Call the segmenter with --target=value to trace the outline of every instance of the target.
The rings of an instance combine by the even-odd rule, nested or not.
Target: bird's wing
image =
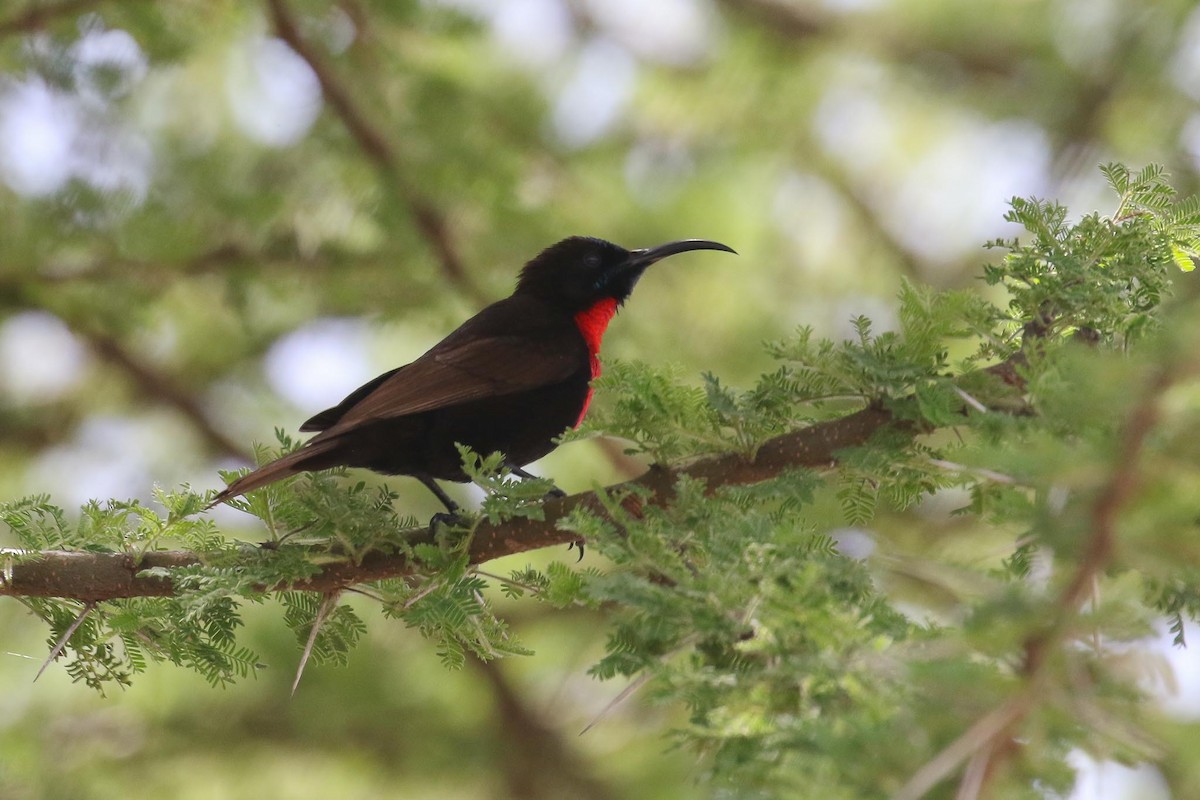
[[[336,406],[323,410],[306,421],[299,428],[300,432],[322,431],[332,427],[353,407],[391,377],[406,368],[402,366],[391,370],[380,375],[358,388],[346,397]]]
[[[533,338],[522,336],[499,335],[445,341],[414,362],[393,372],[349,406],[327,430],[330,435],[367,421],[406,416],[488,397],[510,394],[565,381],[587,364],[587,350],[581,338],[565,335]],[[362,389],[348,397],[347,402],[360,393]]]

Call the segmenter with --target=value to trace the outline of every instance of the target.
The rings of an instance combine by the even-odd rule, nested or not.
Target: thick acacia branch
[[[891,412],[877,407],[870,407],[841,418],[817,424],[770,439],[762,445],[752,459],[738,453],[723,453],[674,468],[655,467],[636,479],[605,489],[609,492],[639,488],[647,491],[651,503],[668,504],[677,480],[684,476],[705,480],[711,492],[720,486],[757,483],[798,467],[823,468],[835,463],[839,450],[864,444],[877,432],[887,427],[917,433],[912,423],[897,420]],[[175,592],[170,580],[141,574],[145,570],[157,567],[171,569],[203,563],[203,554],[179,551],[153,551],[136,560],[132,555],[57,551],[28,554],[0,550],[9,560],[0,574],[0,595],[54,597],[93,601],[145,596],[167,596]],[[579,507],[604,515],[603,501],[595,491],[545,502],[543,520],[513,519],[499,524],[479,523],[470,545],[470,563],[479,564],[500,557],[577,540],[576,534],[557,528],[557,523]],[[373,551],[356,563],[349,561],[326,564],[316,576],[291,586],[263,587],[272,590],[293,589],[328,592],[347,586],[411,574],[415,566],[401,554]],[[429,541],[429,532],[414,531],[414,542]],[[626,502],[636,511],[634,498]]]
[[[868,443],[875,434],[886,429],[916,436],[923,428],[883,407],[873,405],[846,416],[819,423],[769,439],[760,446],[752,457],[739,452],[718,454],[673,467],[654,467],[636,479],[605,488],[604,493],[629,493],[624,505],[636,515],[642,502],[669,505],[677,481],[683,476],[704,481],[710,493],[723,486],[751,484],[764,481],[796,468],[827,468],[836,463],[840,451]],[[0,591],[0,596],[55,597],[92,601],[174,594],[173,584],[165,578],[145,575],[142,571],[158,567],[169,569],[203,564],[204,554],[181,551],[153,551],[137,559],[130,555],[58,551],[34,553],[0,550]],[[586,492],[543,503],[544,519],[515,518],[498,524],[480,522],[470,542],[469,559],[473,566],[505,556],[577,541],[578,535],[559,528],[557,523],[579,508],[605,517],[604,501],[598,492]],[[413,574],[417,567],[402,554],[371,551],[359,561],[326,563],[314,577],[293,584],[263,587],[264,591],[293,590],[329,592],[358,584]],[[1021,385],[1018,369],[1020,355],[984,371],[1010,384]],[[433,541],[428,530],[413,530],[412,544]]]

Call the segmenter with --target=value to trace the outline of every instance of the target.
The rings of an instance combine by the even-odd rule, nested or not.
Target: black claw
[[[577,563],[581,562],[585,552],[585,544],[583,540],[575,541],[568,544],[568,551],[577,547],[579,552],[576,564]]]

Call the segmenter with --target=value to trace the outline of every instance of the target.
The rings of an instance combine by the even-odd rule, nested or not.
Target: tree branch
[[[722,4],[729,13],[752,21],[764,32],[793,43],[819,38],[835,38],[852,39],[856,47],[869,46],[897,62],[929,61],[939,66],[948,59],[965,72],[983,76],[1014,76],[1029,53],[1026,45],[1013,38],[958,37],[941,41],[933,41],[916,33],[900,35],[883,26],[869,26],[850,15],[841,15],[816,8],[811,4],[800,4],[783,0],[723,0]]]
[[[126,350],[116,338],[76,325],[72,325],[73,330],[85,339],[99,357],[124,372],[142,395],[175,409],[192,423],[193,427],[215,451],[250,462],[254,459],[244,447],[218,428],[190,393],[186,391],[167,376],[145,363]]]
[[[635,479],[600,490],[606,494],[628,494],[621,503],[631,514],[640,514],[643,502],[662,507],[671,503],[676,482],[683,476],[704,481],[710,494],[723,486],[755,484],[796,468],[823,469],[836,463],[839,451],[866,444],[878,432],[887,429],[915,436],[927,429],[879,406],[870,406],[855,413],[786,433],[763,442],[752,457],[736,452],[718,454],[673,467],[655,466]],[[89,602],[135,597],[172,595],[175,589],[169,579],[141,574],[151,568],[180,568],[204,563],[204,553],[181,551],[151,551],[136,559],[132,554],[0,549],[0,596],[59,597]],[[513,554],[578,541],[578,535],[559,528],[558,523],[579,508],[606,517],[604,500],[599,492],[587,492],[544,502],[544,519],[517,518],[494,524],[481,520],[470,541],[469,563],[475,565]],[[418,567],[402,554],[372,551],[358,561],[326,562],[315,576],[292,584],[262,587],[263,591],[293,590],[331,592],[357,584],[393,578],[413,573]],[[1012,385],[1023,385],[1017,367],[1023,360],[1020,354],[983,372]],[[426,529],[413,529],[411,544],[433,543],[433,535]]]
[[[30,290],[27,283],[13,282],[12,293],[22,307],[33,308],[50,313],[63,322],[101,359],[124,373],[140,395],[149,400],[173,408],[189,421],[204,441],[216,452],[251,462],[254,458],[243,446],[218,428],[193,396],[171,376],[160,371],[131,352],[116,338],[91,324],[66,313]],[[6,283],[0,279],[0,286]]]
[[[611,787],[591,774],[586,764],[564,738],[561,732],[547,723],[529,705],[524,695],[505,674],[499,663],[471,658],[466,661],[483,677],[492,691],[495,703],[494,717],[497,730],[494,740],[501,749],[499,762],[507,783],[508,796],[522,800],[569,797],[585,800],[613,800],[615,793]]]
[[[823,468],[834,464],[839,450],[866,443],[876,432],[888,427],[917,433],[916,427],[883,409],[871,407],[835,420],[819,423],[766,441],[752,459],[737,453],[720,454],[674,468],[655,467],[636,479],[607,488],[608,493],[641,488],[649,493],[651,504],[669,504],[676,480],[685,476],[706,481],[710,492],[722,486],[760,482],[794,468]],[[175,590],[169,580],[139,574],[144,570],[159,567],[171,569],[204,563],[203,553],[155,550],[139,558],[126,554],[47,551],[36,553],[0,549],[0,556],[9,559],[0,575],[0,595],[58,597],[94,601],[144,596],[168,596]],[[556,524],[578,508],[605,515],[602,498],[594,491],[545,502],[543,520],[520,518],[494,524],[481,521],[472,538],[469,557],[473,565],[500,557],[575,541],[579,537]],[[326,563],[316,576],[290,586],[263,587],[267,590],[335,591],[351,585],[402,576],[414,572],[414,565],[401,554],[372,551],[359,562]],[[433,541],[428,530],[414,530],[413,543]],[[638,513],[640,501],[632,497],[624,502],[631,512]]]
[[[1160,398],[1187,370],[1165,369],[1155,376],[1126,419],[1112,471],[1098,491],[1090,510],[1091,530],[1082,555],[1082,560],[1055,603],[1056,613],[1049,625],[1025,640],[1020,675],[1023,680],[1022,687],[998,707],[978,721],[913,775],[902,789],[893,796],[893,800],[918,800],[970,758],[977,770],[967,769],[958,797],[977,797],[982,795],[1001,767],[1021,746],[1016,729],[1038,705],[1038,698],[1047,677],[1046,665],[1051,654],[1064,643],[1078,619],[1080,609],[1088,597],[1095,582],[1111,564],[1117,544],[1116,526],[1119,513],[1132,498],[1137,487],[1141,455],[1147,438],[1160,418]]]
[[[0,22],[0,36],[30,32],[41,29],[51,22],[61,17],[80,14],[96,6],[103,4],[107,0],[64,0],[54,4],[34,4],[22,12]]]
[[[211,275],[225,276],[239,268],[251,269],[256,272],[285,271],[294,275],[299,268],[305,271],[341,269],[350,269],[359,264],[368,264],[387,256],[373,253],[365,256],[356,256],[323,250],[310,255],[297,253],[293,238],[276,237],[262,247],[251,249],[233,241],[222,243],[189,257],[177,261],[143,260],[135,258],[109,257],[95,260],[81,268],[76,264],[65,266],[51,262],[12,276],[0,276],[0,288],[19,288],[24,285],[53,286],[78,283],[126,281],[153,287],[165,286],[179,279]]]
[[[388,138],[367,117],[356,103],[347,87],[337,76],[322,54],[303,37],[296,19],[286,0],[266,0],[275,33],[310,66],[317,78],[325,98],[364,153],[377,166],[409,210],[414,225],[434,254],[446,279],[478,305],[486,305],[489,301],[485,293],[472,279],[459,254],[445,218],[436,205],[409,183],[401,171],[399,160]]]

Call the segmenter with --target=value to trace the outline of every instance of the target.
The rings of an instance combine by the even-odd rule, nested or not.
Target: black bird
[[[721,243],[705,240],[682,240],[647,249],[627,250],[606,240],[573,236],[550,246],[524,266],[512,295],[483,309],[414,362],[382,374],[349,394],[341,403],[310,418],[299,430],[320,432],[302,447],[232,482],[209,507],[299,472],[343,466],[367,468],[385,474],[413,476],[423,483],[455,514],[459,509],[435,480],[467,482],[455,443],[467,445],[479,453],[504,452],[507,466],[519,477],[531,477],[522,467],[552,451],[555,437],[582,422],[592,397],[591,381],[600,373],[599,350],[606,327],[646,269],[663,258],[692,250],[736,251]]]

